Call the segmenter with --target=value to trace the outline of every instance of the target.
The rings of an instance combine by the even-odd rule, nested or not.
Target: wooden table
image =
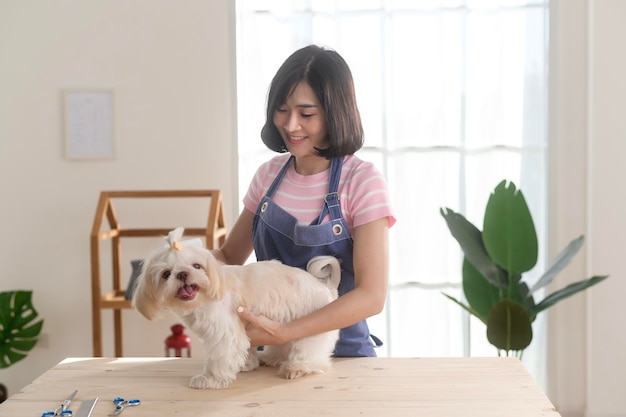
[[[326,373],[291,381],[279,378],[273,368],[261,368],[249,373],[241,373],[234,384],[224,390],[196,390],[186,387],[190,377],[202,370],[202,359],[196,358],[69,358],[58,364],[0,405],[0,417],[39,417],[43,411],[52,410],[74,389],[79,390],[70,408],[76,411],[82,401],[98,396],[99,400],[91,417],[107,416],[113,409],[112,399],[117,396],[141,399],[142,405],[124,410],[122,417],[145,416],[250,416],[287,417],[320,415],[339,416],[377,416],[514,417],[559,416],[551,403],[519,361],[513,358],[349,358],[335,359],[332,369]]]

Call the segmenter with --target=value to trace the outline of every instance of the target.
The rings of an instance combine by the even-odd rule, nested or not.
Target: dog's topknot
[[[192,246],[203,247],[202,239],[198,238],[183,240],[182,239],[184,231],[184,227],[178,227],[168,233],[168,236],[164,238],[168,244],[164,246],[172,251],[181,251],[183,246]]]
[[[179,227],[169,232],[168,237],[167,235],[166,240],[171,250],[181,251],[181,246],[180,241],[182,237],[184,232],[184,228],[183,227]]]

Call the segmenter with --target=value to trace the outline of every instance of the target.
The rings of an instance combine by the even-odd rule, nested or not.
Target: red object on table
[[[182,357],[182,353],[183,349],[187,349],[187,357],[191,357],[191,341],[190,337],[183,333],[185,328],[182,324],[176,324],[171,326],[172,334],[166,338],[165,343],[165,356],[168,357],[170,356],[170,350],[173,349],[174,351],[174,356],[178,357]]]

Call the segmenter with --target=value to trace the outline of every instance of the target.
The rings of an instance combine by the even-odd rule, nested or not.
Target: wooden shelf
[[[122,322],[122,310],[132,308],[131,301],[125,298],[126,289],[122,287],[121,264],[122,255],[121,248],[121,239],[126,238],[149,237],[164,237],[172,230],[181,225],[173,225],[161,228],[121,228],[119,220],[114,205],[114,200],[124,199],[185,198],[210,198],[207,223],[204,227],[185,227],[185,235],[204,237],[207,248],[212,249],[218,247],[224,242],[227,232],[220,190],[154,190],[152,191],[101,191],[90,236],[92,300],[93,352],[94,358],[103,356],[102,337],[102,309],[109,309],[113,311],[115,357],[123,357]],[[103,293],[101,277],[101,242],[111,240],[112,291]],[[106,221],[109,230],[103,230]]]
[[[119,309],[132,308],[131,301],[125,298],[125,290],[117,290],[115,291],[111,291],[102,296],[100,302],[100,309]]]

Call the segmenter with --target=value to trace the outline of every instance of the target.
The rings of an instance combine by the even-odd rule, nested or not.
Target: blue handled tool
[[[75,390],[62,402],[60,406],[53,411],[49,411],[42,413],[42,417],[59,416],[72,416],[72,411],[68,409],[69,406],[72,401],[77,393],[77,390]]]
[[[141,401],[138,399],[124,400],[126,399],[119,397],[117,397],[113,399],[113,403],[117,405],[113,413],[109,414],[109,416],[116,416],[120,414],[125,408],[132,406],[137,406],[141,404]]]

